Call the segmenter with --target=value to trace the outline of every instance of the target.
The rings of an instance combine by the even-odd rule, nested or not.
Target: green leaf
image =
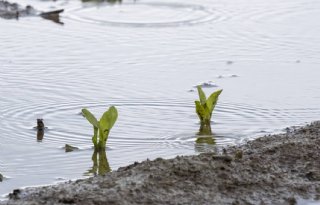
[[[201,105],[204,105],[206,102],[206,96],[202,89],[200,85],[198,87],[197,85],[198,93]]]
[[[85,117],[89,122],[91,124],[96,128],[99,128],[99,124],[97,120],[92,113],[88,110],[84,108],[83,110],[82,108],[82,112]]]
[[[94,130],[94,134],[92,138],[92,142],[93,142],[95,149],[97,146],[98,142],[97,138],[98,132],[98,128],[97,128],[93,126]]]
[[[100,132],[102,131],[103,136],[107,135],[108,134],[115,123],[117,119],[118,115],[117,109],[113,106],[111,106],[102,116],[99,123],[100,127]]]
[[[204,108],[199,101],[195,101],[196,108],[196,112],[201,122],[202,121],[205,119],[206,113]]]
[[[223,90],[219,90],[211,94],[206,102],[206,104],[209,110],[210,114],[211,115],[217,103],[219,95],[220,95]]]

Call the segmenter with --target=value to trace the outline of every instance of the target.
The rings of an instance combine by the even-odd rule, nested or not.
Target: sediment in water
[[[226,147],[223,154],[215,153],[205,153],[195,156],[179,156],[173,159],[166,160],[159,158],[152,161],[148,160],[121,168],[105,176],[101,176],[69,182],[57,185],[38,188],[28,188],[24,190],[16,190],[10,195],[10,199],[0,204],[78,204],[82,205],[99,204],[296,204],[297,198],[309,198],[320,200],[320,122],[316,122],[301,128],[289,128],[286,133],[262,137],[239,146]]]

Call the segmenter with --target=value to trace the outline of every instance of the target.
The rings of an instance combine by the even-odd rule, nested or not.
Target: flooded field
[[[169,158],[178,155],[189,155],[216,149],[220,146],[240,143],[265,134],[281,132],[286,126],[299,125],[319,119],[320,109],[319,57],[320,49],[319,25],[320,13],[320,1],[291,0],[277,1],[250,0],[148,1],[99,2],[18,0],[21,5],[29,4],[41,11],[65,9],[61,17],[62,25],[35,16],[9,20],[0,19],[1,30],[0,41],[0,172],[5,178],[0,184],[0,195],[6,194],[14,188],[56,183],[62,181],[91,176],[93,164],[91,159],[93,152],[91,140],[92,128],[80,113],[82,108],[86,107],[99,117],[111,105],[117,106],[119,117],[109,137],[106,156],[111,170],[138,161],[160,157]],[[208,94],[218,89],[224,89],[213,116],[212,130],[217,145],[195,144],[199,127],[198,118],[194,110],[194,102],[198,97],[195,85],[206,84],[203,89]],[[41,140],[35,128],[38,118],[42,118],[47,127]],[[64,149],[65,143],[79,147],[77,151],[65,153]]]

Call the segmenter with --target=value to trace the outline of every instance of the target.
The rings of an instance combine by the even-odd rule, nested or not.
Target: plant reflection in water
[[[111,171],[111,169],[108,162],[105,150],[94,150],[92,157],[93,164],[92,168],[89,169],[84,175],[88,176],[89,175],[93,175],[95,176],[100,175],[104,175],[109,172]]]
[[[197,137],[195,143],[195,150],[198,152],[216,152],[216,141],[215,137],[212,132],[210,124],[203,124],[201,123],[199,130],[199,131],[196,135]]]
[[[216,144],[214,136],[212,133],[211,127],[209,126],[207,126],[201,125],[198,134],[197,132],[197,136],[196,143],[205,143],[211,145],[212,145]]]

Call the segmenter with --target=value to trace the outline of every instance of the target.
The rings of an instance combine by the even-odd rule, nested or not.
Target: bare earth
[[[148,160],[125,167],[104,176],[95,177],[57,185],[38,188],[30,188],[23,190],[15,190],[10,199],[2,204],[78,204],[82,205],[99,204],[231,204],[296,204],[298,198],[307,198],[320,200],[320,122],[316,122],[310,125],[298,129],[291,128],[284,134],[266,136],[236,147],[226,147],[224,153],[206,153],[195,156],[179,156],[173,159],[165,160],[160,158],[153,161]]]

